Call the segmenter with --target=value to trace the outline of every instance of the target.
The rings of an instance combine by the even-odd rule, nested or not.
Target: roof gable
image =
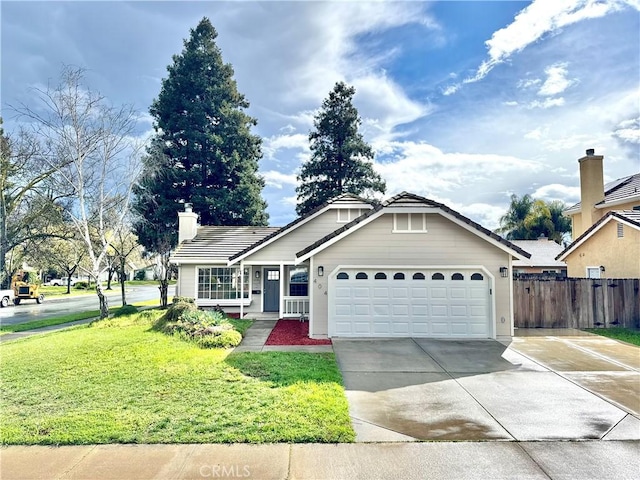
[[[261,239],[228,257],[231,265],[271,243],[320,215],[331,208],[342,205],[354,206],[357,204],[364,208],[372,206],[372,202],[350,193],[345,193],[320,205],[305,215],[297,218],[285,226],[276,230],[267,236]]]
[[[640,230],[640,211],[632,210],[624,210],[620,211],[609,211],[574,241],[563,250],[556,258],[558,260],[565,260],[567,256],[583,244],[606,224],[611,221],[619,221],[637,230]]]
[[[354,220],[315,242],[296,254],[298,261],[302,261],[370,222],[384,213],[398,213],[394,210],[410,207],[430,207],[434,213],[438,213],[448,218],[468,230],[504,250],[508,250],[513,254],[522,258],[529,258],[530,254],[512,243],[443,204],[408,192],[403,192],[390,198]]]

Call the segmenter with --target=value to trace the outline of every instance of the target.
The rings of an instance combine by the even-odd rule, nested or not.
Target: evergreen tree
[[[238,92],[232,65],[223,63],[221,53],[215,42],[217,32],[207,18],[203,18],[184,43],[182,54],[173,56],[173,63],[168,66],[168,77],[163,80],[160,93],[149,110],[154,119],[157,138],[154,149],[160,148],[163,154],[161,165],[153,164],[153,160],[160,158],[154,154],[147,159],[146,166],[154,172],[155,183],[147,185],[145,198],[152,198],[165,217],[160,218],[156,230],[177,229],[177,213],[185,202],[192,203],[203,225],[263,225],[267,224],[266,204],[260,195],[265,182],[257,173],[261,150],[261,139],[250,132],[251,127],[256,125],[256,120],[244,113],[249,104],[243,95]],[[148,247],[154,242],[144,242],[144,236],[138,233],[144,246]],[[159,166],[168,171],[158,173]]]
[[[356,88],[348,86],[343,82],[338,82],[327,98],[323,101],[321,110],[315,115],[314,122],[315,130],[309,133],[310,148],[312,153],[310,160],[303,164],[298,179],[300,184],[296,189],[298,196],[297,214],[303,215],[330,199],[344,193],[350,193],[370,198],[375,192],[385,193],[386,187],[384,180],[375,172],[371,163],[374,157],[373,150],[364,140],[358,129],[361,124],[357,109],[351,104]]]

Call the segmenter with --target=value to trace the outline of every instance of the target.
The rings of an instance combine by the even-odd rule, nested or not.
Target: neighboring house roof
[[[178,262],[182,259],[198,259],[225,262],[233,255],[281,229],[276,227],[240,226],[201,226],[193,239],[182,242],[172,256],[172,261]]]
[[[524,258],[529,258],[531,255],[516,245],[485,228],[470,219],[442,204],[417,195],[403,192],[395,196],[376,206],[369,211],[307,247],[296,254],[298,259],[329,245],[331,241],[349,233],[350,230],[354,230],[380,216],[386,208],[410,204],[419,204],[429,206],[440,212],[457,220],[470,231],[484,235],[503,247]]]
[[[609,211],[600,219],[561,252],[555,259],[563,260],[572,252],[585,242],[606,224],[611,221],[616,221],[627,225],[637,230],[640,230],[640,211],[634,210],[621,210],[617,211]]]
[[[640,200],[640,172],[633,175],[621,178],[608,183],[604,186],[605,194],[605,199],[594,206],[597,208],[604,208],[628,201],[632,201],[635,197]],[[570,214],[579,212],[581,209],[581,202],[578,203],[566,209],[565,212]]]
[[[350,193],[345,193],[320,205],[306,214],[297,218],[285,226],[277,229],[267,236],[228,257],[230,261],[236,260],[240,257],[249,255],[277,238],[279,238],[305,223],[326,210],[329,206],[337,204],[345,204],[352,205],[354,202],[372,205],[371,201],[362,198]]]
[[[536,240],[512,240],[511,242],[531,254],[530,258],[526,260],[513,260],[513,267],[562,267],[566,268],[566,263],[555,259],[564,248],[554,241],[545,238]]]

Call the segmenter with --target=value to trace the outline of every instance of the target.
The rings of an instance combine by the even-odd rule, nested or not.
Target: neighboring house
[[[558,260],[567,262],[569,277],[603,278],[640,278],[640,172],[604,185],[603,177],[603,156],[594,155],[594,149],[588,149],[585,157],[580,159],[580,176],[581,202],[567,209],[565,213],[572,218],[572,232],[574,241],[557,256]]]
[[[376,206],[352,195],[342,195],[282,228],[197,226],[197,216],[189,207],[179,214],[179,245],[171,259],[179,268],[177,295],[195,297],[198,305],[204,307],[218,306],[242,315],[269,312],[280,318],[305,316],[309,321],[310,336],[314,338],[339,337],[412,337],[507,338],[513,335],[512,260],[529,258],[527,252],[444,205],[409,193],[402,193]]]
[[[567,273],[567,266],[565,262],[555,259],[562,252],[563,247],[554,241],[550,240],[546,236],[542,236],[536,240],[512,240],[512,243],[531,254],[531,258],[524,260],[513,260],[513,270],[515,275],[522,274],[539,274],[547,276],[560,276],[565,277]]]

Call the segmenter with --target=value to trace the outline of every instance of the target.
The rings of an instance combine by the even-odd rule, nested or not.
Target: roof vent
[[[586,151],[586,155],[589,156],[593,156],[595,154],[595,150],[593,149],[587,149]]]

